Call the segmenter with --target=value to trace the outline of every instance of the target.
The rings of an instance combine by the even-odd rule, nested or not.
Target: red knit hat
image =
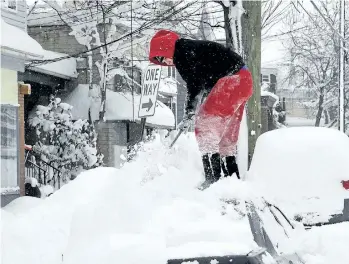
[[[152,63],[164,66],[168,66],[164,63],[162,63],[158,61],[155,57],[158,57],[173,58],[175,48],[175,44],[178,39],[179,39],[179,35],[176,33],[169,30],[159,30],[153,37],[150,42],[150,46],[149,59]]]

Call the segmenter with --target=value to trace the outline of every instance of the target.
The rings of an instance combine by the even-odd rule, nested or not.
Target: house
[[[67,59],[51,63],[34,65],[30,67],[27,66],[26,70],[18,75],[18,78],[22,81],[30,84],[32,88],[32,92],[30,96],[24,96],[24,106],[25,112],[24,116],[25,124],[25,140],[26,144],[33,145],[35,144],[35,131],[30,127],[29,120],[29,114],[33,111],[35,111],[37,105],[47,105],[49,102],[49,96],[52,94],[60,93],[71,90],[76,85],[78,74],[76,68],[76,58],[69,58]],[[43,60],[55,59],[66,56],[68,54],[59,53],[46,50],[42,50],[44,55]]]
[[[23,73],[25,69],[25,63],[32,60],[38,60],[44,57],[42,46],[27,34],[26,29],[26,2],[22,0],[13,1],[9,0],[5,0],[1,2],[1,101],[1,200],[1,206],[4,206],[14,199],[24,194],[24,117],[25,113],[24,108],[24,95],[30,94],[30,86],[19,82],[19,74]]]
[[[273,93],[275,94],[277,90],[277,79],[278,69],[276,68],[261,67],[261,84],[266,83],[270,84],[269,85],[269,92]]]
[[[147,52],[144,43],[135,38],[133,42],[133,54],[135,58],[132,64],[126,65],[121,69],[120,64],[125,63],[120,58],[109,59],[106,82],[107,90],[105,116],[103,122],[99,122],[99,111],[101,103],[99,96],[99,87],[101,79],[99,69],[95,65],[102,59],[98,48],[91,56],[83,52],[87,50],[86,45],[81,45],[71,33],[72,29],[60,19],[56,12],[44,5],[33,11],[28,19],[28,33],[42,45],[45,49],[55,53],[64,53],[70,55],[81,53],[76,59],[76,79],[71,79],[53,88],[57,95],[62,101],[73,105],[73,119],[88,119],[94,122],[98,135],[98,148],[104,156],[104,163],[108,166],[119,167],[124,161],[120,156],[127,156],[128,148],[141,141],[142,129],[138,115],[138,105],[140,98],[142,72],[148,63],[145,63]],[[153,128],[173,129],[175,125],[173,102],[177,101],[173,99],[176,92],[176,84],[167,79],[162,81],[163,90],[160,86],[159,99],[154,117],[147,118],[146,127]],[[129,30],[122,22],[118,23],[98,24],[97,28],[100,38],[104,37],[101,31],[114,32],[111,38],[116,39]],[[117,51],[130,58],[130,42],[124,41],[117,47]],[[52,86],[46,85],[46,92],[41,96],[48,98],[48,93],[52,92]],[[48,73],[38,69],[30,68],[38,74]],[[125,72],[129,76],[133,76],[133,81],[124,77]],[[132,86],[133,97],[129,92]]]

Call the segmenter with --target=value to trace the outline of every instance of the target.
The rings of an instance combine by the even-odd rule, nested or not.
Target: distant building
[[[261,84],[264,83],[268,83],[269,85],[269,92],[276,93],[277,89],[277,76],[278,72],[277,68],[272,68],[262,67],[261,70]]]

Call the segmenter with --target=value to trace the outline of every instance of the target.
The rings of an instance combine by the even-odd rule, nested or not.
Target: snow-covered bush
[[[133,145],[129,145],[128,147],[127,154],[127,162],[131,162],[131,161],[135,160],[135,159],[140,151],[144,151],[144,144],[151,141],[155,140],[156,136],[156,135],[158,132],[157,130],[151,129],[147,129],[145,132],[146,135],[144,136],[143,140]]]
[[[36,129],[37,140],[33,148],[35,152],[40,153],[43,160],[62,171],[63,174],[62,179],[64,182],[70,179],[83,170],[101,166],[103,157],[102,155],[97,153],[96,143],[97,137],[93,125],[86,120],[78,120],[74,121],[71,112],[72,106],[66,103],[62,103],[60,98],[51,97],[48,106],[38,105],[35,118],[31,119],[30,125]]]
[[[261,86],[261,95],[264,96],[268,96],[274,99],[275,101],[272,107],[271,112],[273,122],[273,126],[276,128],[284,128],[285,126],[286,117],[286,113],[281,105],[280,98],[275,94],[270,91],[270,83],[264,82],[263,82]]]

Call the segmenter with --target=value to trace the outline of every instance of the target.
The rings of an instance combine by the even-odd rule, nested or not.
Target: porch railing
[[[51,185],[55,189],[60,189],[61,185],[61,180],[62,172],[58,169],[40,158],[40,154],[35,152],[31,149],[26,149],[25,166],[25,177],[27,178],[31,177],[37,179],[38,183],[42,185]]]

